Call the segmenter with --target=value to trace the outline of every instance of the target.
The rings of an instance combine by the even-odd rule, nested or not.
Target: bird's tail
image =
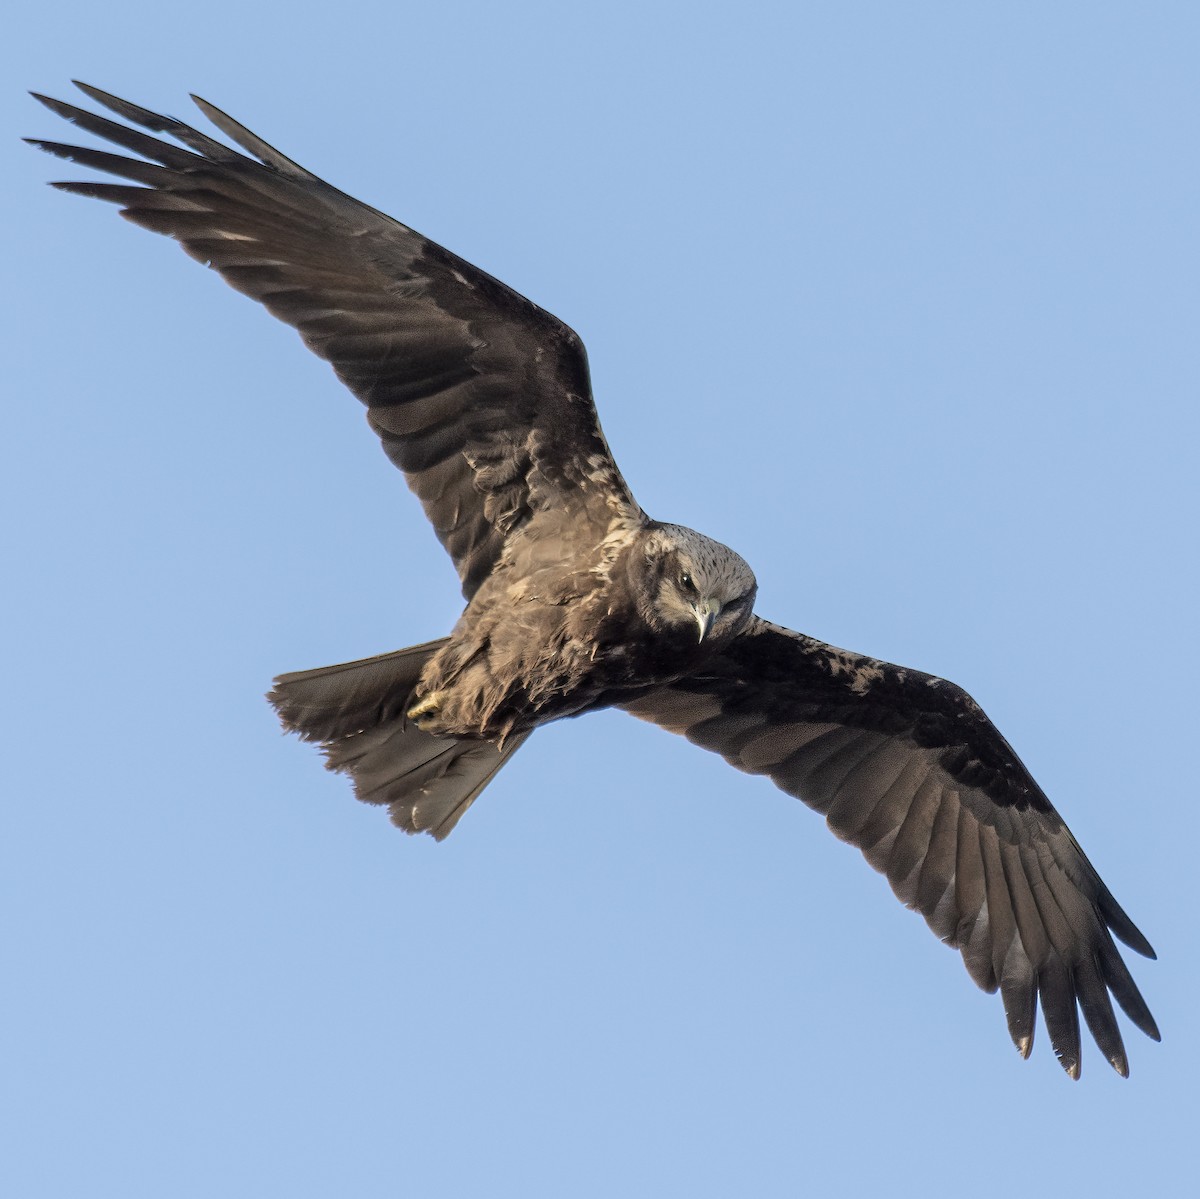
[[[393,823],[410,833],[428,832],[439,840],[448,835],[464,812],[528,734],[510,737],[501,748],[489,742],[438,737],[423,732],[404,716],[426,661],[446,643],[445,638],[367,659],[278,676],[268,697],[286,729],[321,745],[329,769],[350,775],[359,800],[388,806]]]

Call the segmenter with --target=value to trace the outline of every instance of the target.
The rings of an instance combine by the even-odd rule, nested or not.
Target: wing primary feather
[[[1054,952],[1038,973],[1038,987],[1044,1019],[1051,1044],[1060,1063],[1071,1078],[1077,1081],[1080,1076],[1081,1064],[1080,1030],[1075,989],[1069,969],[1058,954]]]
[[[179,170],[185,170],[205,162],[202,157],[78,107],[37,93],[30,94],[57,115],[77,126],[144,156],[154,162]]]
[[[1001,860],[995,827],[982,823],[979,827],[980,856],[983,867],[984,883],[989,919],[989,931],[993,973],[999,983],[1003,984],[1005,967],[1010,957],[1010,951],[1017,937],[1017,925]]]
[[[1074,935],[1071,925],[1048,881],[1043,856],[1033,844],[1022,843],[1017,847],[1040,919],[1040,924],[1046,935],[1048,943],[1043,957],[1047,960],[1052,953],[1067,954]]]
[[[1105,975],[1107,983],[1130,1018],[1149,1035],[1157,1039],[1157,1027],[1124,962],[1116,951],[1107,929],[1102,922],[1099,911],[1055,865],[1053,860],[1045,873],[1048,885],[1069,927],[1072,946],[1094,946],[1099,952],[1106,967]],[[1051,847],[1043,846],[1042,857],[1053,856]]]
[[[1001,969],[1000,988],[1009,1034],[1021,1057],[1027,1060],[1032,1050],[1036,1025],[1037,991],[1036,976],[1017,938],[1010,943],[1009,953]]]
[[[73,84],[87,96],[125,119],[157,133],[165,133],[186,145],[203,157],[216,162],[237,162],[241,156],[227,146],[174,118],[153,112],[88,84],[73,79]]]
[[[1051,856],[1063,874],[1080,891],[1094,896],[1095,903],[1105,920],[1121,940],[1136,952],[1151,959],[1156,957],[1153,948],[1119,905],[1068,829],[1060,823],[1058,830],[1048,832],[1045,843]]]
[[[1094,956],[1085,954],[1075,966],[1074,979],[1079,1002],[1087,1025],[1100,1050],[1121,1077],[1129,1077],[1129,1064],[1106,984]]]
[[[25,137],[25,142],[66,161],[100,170],[141,183],[154,186],[172,174],[169,169],[160,165],[97,150],[58,142]]]
[[[56,189],[71,194],[75,194],[125,206],[136,203],[140,195],[148,194],[149,189],[129,185],[87,181],[54,181],[49,185]]]
[[[1011,1038],[1023,1057],[1028,1057],[1032,1044],[1036,1003],[1035,975],[1021,938],[1011,888],[1003,862],[1002,844],[995,827],[983,824],[980,828],[980,841],[990,922],[993,970],[998,982]]]
[[[1044,960],[1049,950],[1046,934],[1022,861],[1018,844],[1013,841],[1001,839],[998,844],[1001,863],[1016,922],[1017,932],[1027,956],[1035,968]]]
[[[1139,954],[1152,960],[1156,960],[1157,956],[1151,944],[1119,905],[1107,887],[1097,877],[1100,893],[1097,901],[1101,913],[1114,934],[1126,945]]]
[[[1156,1022],[1122,958],[1109,937],[1105,936],[1099,943],[1099,957],[1102,974],[1108,987],[1127,1016],[1142,1032],[1156,1042],[1162,1039]]]
[[[1047,959],[1049,947],[1038,910],[1022,865],[1018,848],[1013,842],[1000,839],[998,843],[999,857],[1016,925],[1016,933],[1002,971],[1001,988],[1010,1035],[1022,1056],[1028,1058],[1032,1048],[1036,1028],[1037,986],[1037,970]]]
[[[207,119],[245,150],[267,165],[285,173],[313,180],[317,177],[209,102],[192,93],[191,98]]]

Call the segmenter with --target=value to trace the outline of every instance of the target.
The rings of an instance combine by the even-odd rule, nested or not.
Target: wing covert
[[[622,705],[630,712],[716,752],[740,770],[763,775],[825,816],[834,834],[858,847],[906,905],[920,911],[939,938],[960,951],[972,979],[987,992],[1000,990],[1011,1037],[1024,1057],[1031,1051],[1039,997],[1052,1046],[1068,1074],[1078,1078],[1080,1067],[1079,1009],[1105,1057],[1124,1076],[1129,1067],[1109,993],[1139,1029],[1157,1041],[1158,1029],[1110,934],[1151,958],[1154,951],[1110,893],[1049,801],[999,732],[967,693],[947,681],[831,647],[756,618],[747,631],[699,673]]]

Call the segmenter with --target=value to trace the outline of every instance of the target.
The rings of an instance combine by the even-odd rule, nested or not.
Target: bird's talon
[[[429,718],[437,714],[439,710],[441,694],[435,691],[407,710],[406,714],[407,718],[415,723],[419,728],[423,727],[422,722],[428,723]]]

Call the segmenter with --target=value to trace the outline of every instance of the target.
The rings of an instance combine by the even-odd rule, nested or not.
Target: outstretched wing
[[[764,775],[824,815],[835,834],[859,847],[873,867],[886,874],[899,899],[920,911],[938,936],[960,950],[972,978],[988,992],[1000,989],[1012,1038],[1024,1057],[1032,1048],[1038,995],[1054,1050],[1072,1078],[1080,1073],[1079,1005],[1102,1052],[1121,1075],[1129,1070],[1109,991],[1138,1028],[1157,1041],[1159,1032],[1109,933],[1150,958],[1154,950],[1112,897],[1061,818],[1011,748],[968,694],[944,680],[853,654],[757,619],[742,636],[698,674],[623,705],[633,714],[677,732],[747,772]]]
[[[390,459],[403,471],[453,560],[468,598],[490,573],[510,535],[547,511],[606,528],[614,516],[635,521],[641,515],[610,455],[592,402],[584,345],[570,328],[490,276],[405,226],[326,184],[209,104],[195,97],[202,112],[252,158],[179,122],[78,83],[85,93],[132,124],[173,137],[187,150],[64,102],[37,95],[45,106],[80,127],[143,157],[131,158],[44,140],[28,140],[51,153],[134,183],[66,182],[55,187],[121,204],[123,216],[144,227],[176,238],[186,251],[294,328],[363,403]]]

